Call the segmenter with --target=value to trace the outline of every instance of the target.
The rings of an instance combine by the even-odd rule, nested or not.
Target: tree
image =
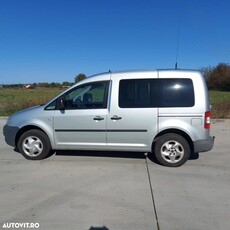
[[[207,82],[208,88],[211,90],[230,91],[230,65],[222,63],[220,63],[215,67],[211,67],[205,68],[202,70],[204,75]]]
[[[77,75],[76,75],[75,79],[75,83],[76,83],[86,78],[86,75],[82,73],[81,73]]]

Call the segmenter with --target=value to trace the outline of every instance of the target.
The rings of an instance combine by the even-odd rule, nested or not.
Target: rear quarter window
[[[194,106],[194,101],[195,103],[194,96],[194,90],[193,83],[191,79],[159,79],[159,107],[190,107]]]

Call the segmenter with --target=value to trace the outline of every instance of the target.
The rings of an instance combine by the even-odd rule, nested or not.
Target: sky
[[[89,0],[0,0],[0,84],[17,84],[47,82],[57,82],[61,83],[65,81],[73,82],[76,75],[83,72],[86,76],[109,71],[155,69],[165,69],[174,68],[176,60],[180,69],[198,69],[223,63],[230,64],[230,0],[224,0]]]

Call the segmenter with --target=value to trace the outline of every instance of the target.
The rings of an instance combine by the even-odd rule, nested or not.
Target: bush
[[[208,88],[210,90],[229,91],[230,91],[230,65],[221,63],[216,66],[217,67],[212,67],[204,68],[203,71],[205,78],[207,82]]]

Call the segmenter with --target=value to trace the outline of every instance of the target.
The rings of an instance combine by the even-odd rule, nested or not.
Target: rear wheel
[[[51,152],[51,147],[50,142],[46,134],[40,130],[34,129],[32,130],[30,130],[22,134],[18,142],[18,148],[20,152],[26,159],[35,160],[40,160],[46,158]]]
[[[181,136],[177,134],[170,133],[162,136],[156,141],[155,146],[155,155],[160,164],[171,167],[178,167],[184,164],[188,159],[190,155],[190,147],[186,139]]]

